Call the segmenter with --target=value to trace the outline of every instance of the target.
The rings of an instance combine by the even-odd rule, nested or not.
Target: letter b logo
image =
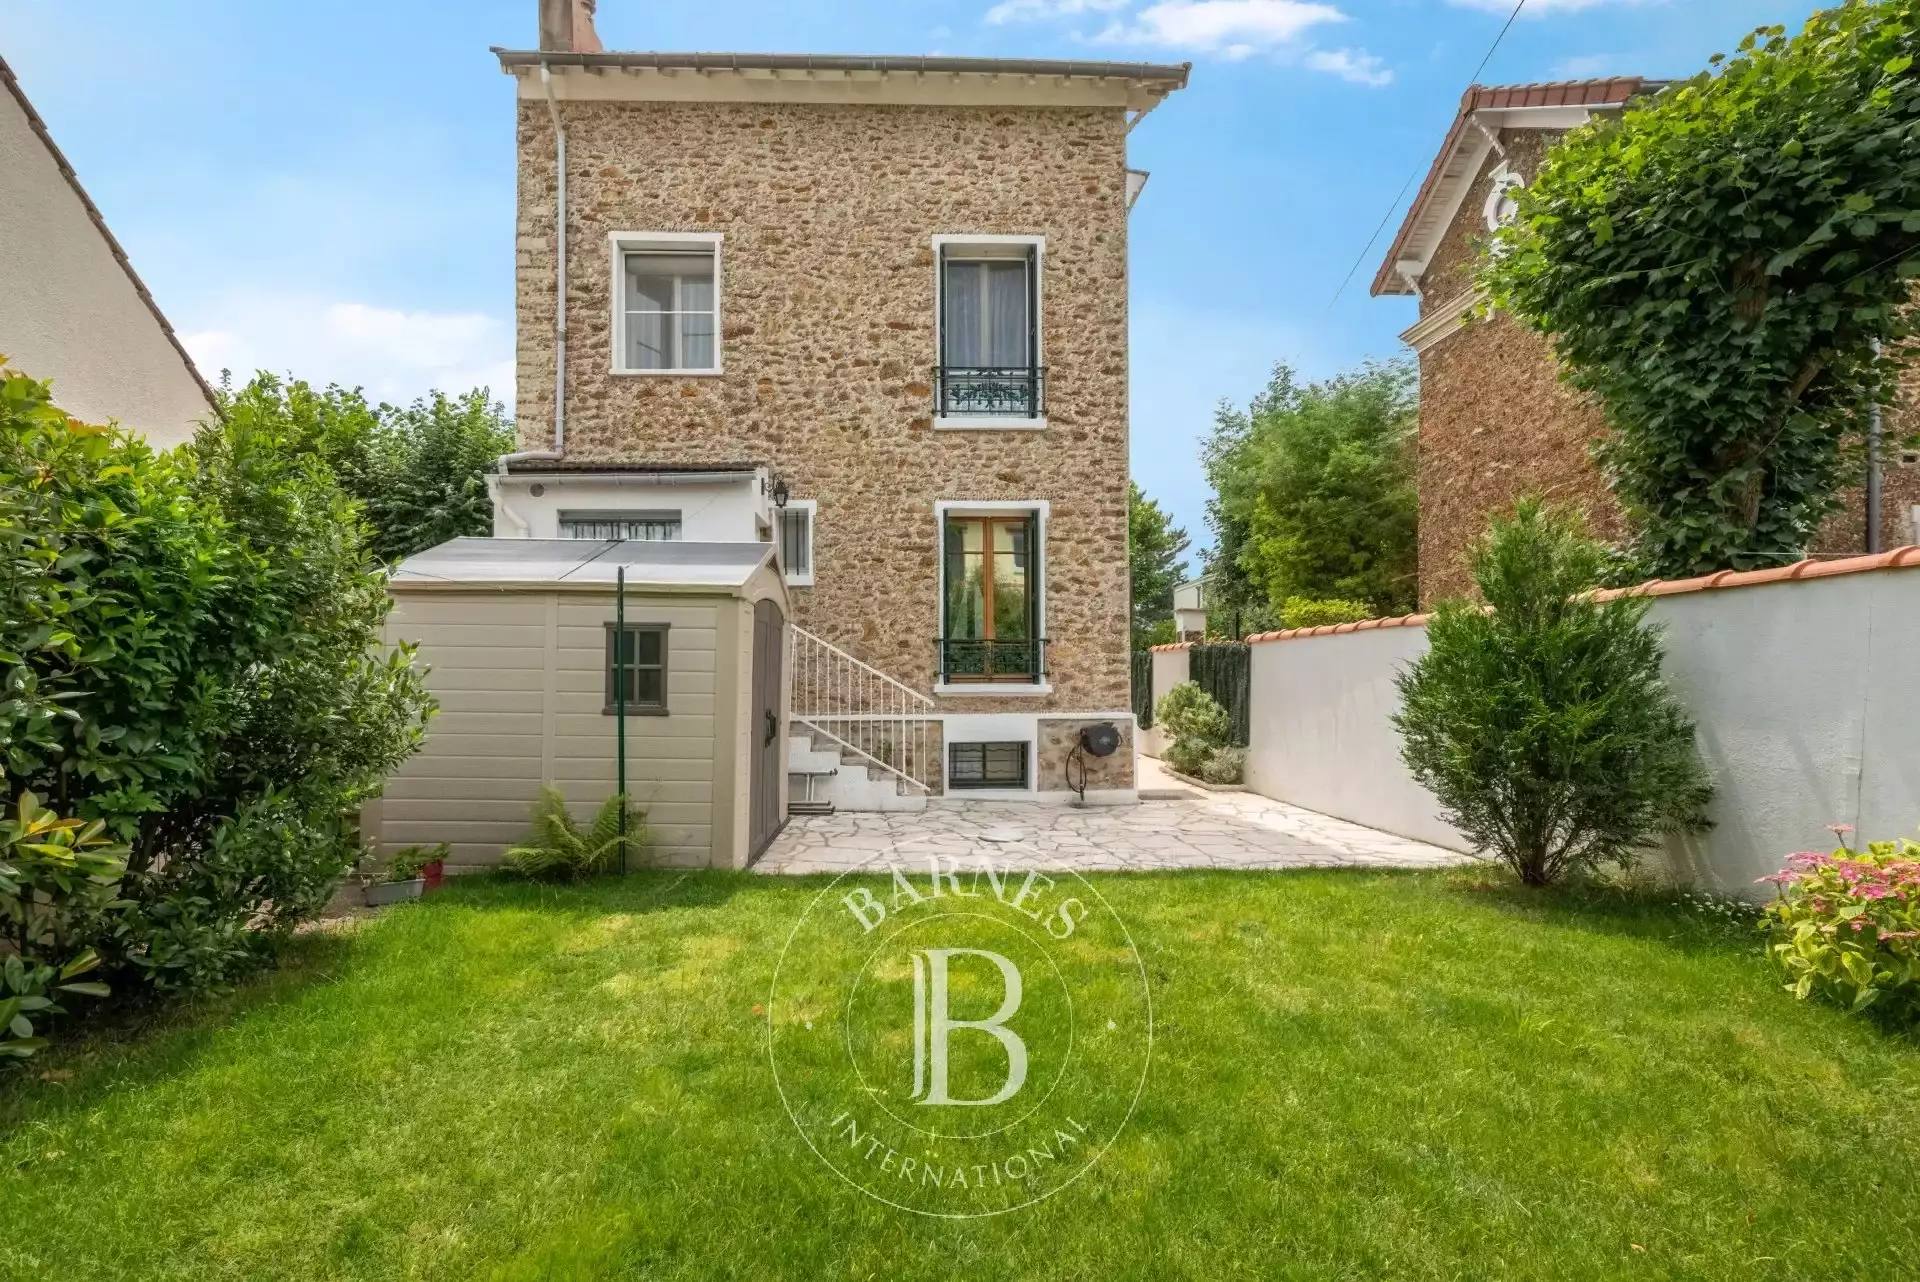
[[[926,1106],[993,1106],[1012,1098],[1023,1087],[1027,1073],[1027,1050],[1024,1041],[1005,1024],[1020,1008],[1023,991],[1020,971],[1010,959],[996,952],[975,948],[927,949],[912,954],[914,985],[914,1087],[911,1098]],[[948,1039],[955,1030],[975,1030],[999,1040],[1009,1062],[1005,1081],[996,1093],[984,1099],[952,1099],[948,1089]],[[979,957],[995,964],[1004,982],[1004,997],[998,1010],[985,1020],[953,1020],[948,1016],[949,959],[962,956]]]

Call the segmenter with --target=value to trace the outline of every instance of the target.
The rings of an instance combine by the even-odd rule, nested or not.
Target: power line
[[[1345,289],[1366,259],[1399,206],[1400,201],[1421,171],[1417,166],[1392,202],[1375,231],[1361,251],[1328,304],[1328,314],[1333,311]],[[1489,64],[1525,6],[1528,0],[1518,0],[1501,30],[1469,80],[1470,85],[1477,82],[1480,75]]]

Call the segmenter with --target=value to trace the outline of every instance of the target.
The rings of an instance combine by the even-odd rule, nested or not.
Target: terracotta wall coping
[[[1656,580],[1630,588],[1605,590],[1594,594],[1597,600],[1609,600],[1630,595],[1663,596],[1790,582],[1892,569],[1920,569],[1920,546],[1909,546],[1879,554],[1831,560],[1804,560],[1793,565],[1745,572],[1728,571],[1676,581]],[[1425,626],[1431,615],[1417,614],[1408,616],[1254,634],[1245,639],[1251,644],[1349,633],[1384,628]],[[1154,647],[1158,650],[1189,649],[1191,643]]]

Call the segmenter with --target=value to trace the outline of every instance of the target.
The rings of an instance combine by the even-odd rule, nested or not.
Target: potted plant
[[[447,847],[425,847],[416,845],[403,848],[395,852],[382,868],[374,856],[369,855],[362,859],[359,873],[366,904],[372,908],[419,898],[427,885],[424,871],[429,864],[442,861]]]

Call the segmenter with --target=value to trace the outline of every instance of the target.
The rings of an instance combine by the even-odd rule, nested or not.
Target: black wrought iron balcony
[[[1041,418],[1045,411],[1045,369],[1041,367],[993,368],[939,366],[934,371],[936,409],[938,416],[956,418],[982,417]]]
[[[948,638],[937,640],[940,682],[950,684],[972,682],[1041,683],[1045,676],[1045,651],[1048,643],[1043,639],[993,640]]]

